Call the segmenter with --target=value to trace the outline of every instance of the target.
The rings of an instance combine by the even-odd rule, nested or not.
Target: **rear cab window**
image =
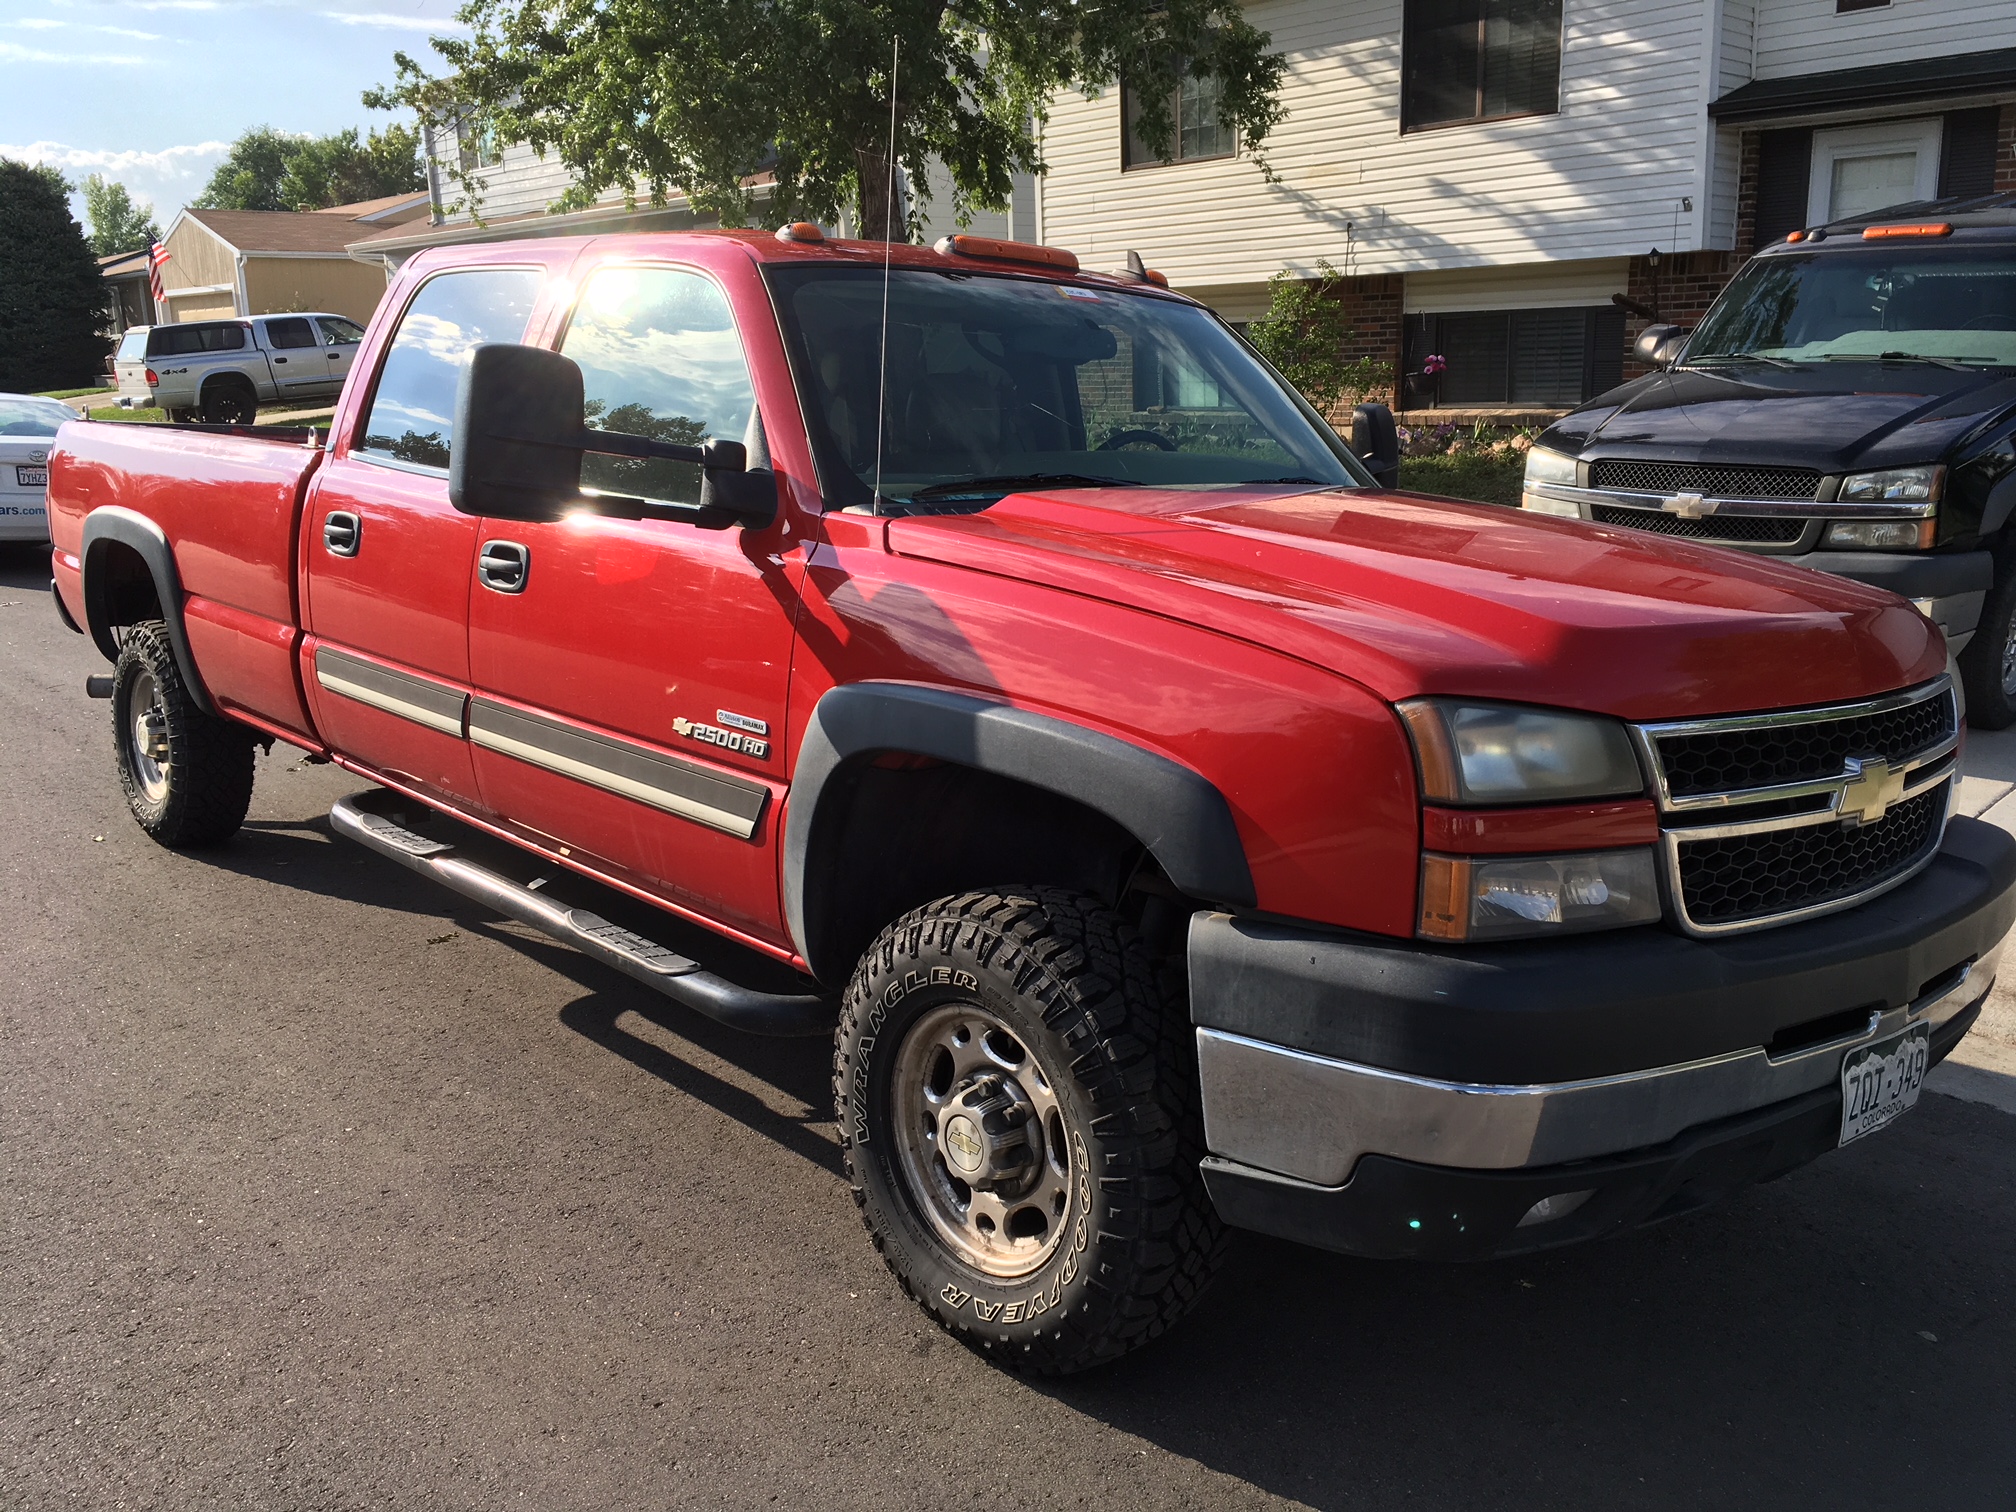
[[[149,333],[145,330],[133,330],[123,335],[114,359],[118,362],[137,362],[145,359],[147,351]]]
[[[351,451],[362,460],[445,471],[451,458],[456,390],[472,349],[481,344],[522,342],[544,275],[535,268],[485,268],[440,273],[426,280],[406,308],[383,360],[360,438]]]
[[[754,394],[741,342],[725,295],[710,277],[689,270],[643,266],[617,266],[600,268],[585,284],[560,349],[582,369],[588,426],[677,444],[697,444],[715,437],[754,446]],[[586,491],[680,503],[699,503],[702,471],[697,464],[657,459],[632,459],[586,453],[581,478]]]

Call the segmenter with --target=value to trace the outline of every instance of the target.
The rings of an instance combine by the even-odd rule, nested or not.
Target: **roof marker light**
[[[779,241],[790,243],[823,243],[825,239],[824,231],[816,223],[801,221],[787,224],[775,233]]]
[[[1786,242],[1791,243],[1797,243],[1805,241],[1808,234],[1803,230],[1794,230],[1785,237]]]
[[[1953,228],[1950,223],[1914,223],[1867,227],[1861,233],[1863,239],[1870,240],[1901,237],[1942,236],[1951,235]]]
[[[941,238],[933,248],[941,255],[974,257],[1000,261],[1023,262],[1069,272],[1078,271],[1079,262],[1075,254],[1065,249],[955,233]]]

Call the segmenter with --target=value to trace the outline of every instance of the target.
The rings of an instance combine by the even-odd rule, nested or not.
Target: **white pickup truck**
[[[161,408],[171,420],[232,424],[253,424],[259,404],[337,396],[365,333],[354,321],[333,313],[311,312],[128,328],[114,356],[120,405]]]

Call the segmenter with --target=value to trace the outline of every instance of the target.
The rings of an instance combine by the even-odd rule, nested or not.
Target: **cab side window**
[[[316,345],[315,334],[308,320],[300,317],[270,318],[266,323],[266,330],[270,346],[275,349],[287,349],[311,347]]]
[[[453,416],[459,375],[477,344],[521,342],[536,300],[541,274],[530,269],[480,269],[439,274],[423,285],[403,315],[382,366],[357,455],[445,470],[453,442]]]
[[[325,341],[331,345],[352,345],[361,343],[365,333],[362,327],[342,317],[322,316],[317,318]]]
[[[711,437],[745,442],[754,412],[753,392],[745,359],[726,298],[713,280],[694,272],[650,267],[605,267],[585,284],[560,350],[582,368],[589,426],[676,443],[697,444]],[[586,489],[668,502],[698,503],[702,472],[697,464],[590,455],[585,455],[581,481]]]

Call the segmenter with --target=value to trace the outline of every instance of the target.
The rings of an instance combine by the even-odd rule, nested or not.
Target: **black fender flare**
[[[142,514],[119,506],[104,506],[92,511],[84,522],[80,552],[82,591],[87,632],[106,660],[117,662],[120,647],[113,633],[109,589],[103,567],[107,549],[115,543],[133,550],[148,568],[181,677],[193,701],[207,714],[217,712],[201,677],[187,637],[181,584],[172,549],[160,526]]]
[[[1178,889],[1199,899],[1239,908],[1254,906],[1255,892],[1247,857],[1229,805],[1220,790],[1201,774],[1165,756],[1070,722],[966,694],[899,683],[863,682],[832,688],[815,705],[798,753],[788,797],[783,837],[783,887],[787,929],[816,976],[827,980],[835,963],[812,960],[807,924],[808,866],[819,824],[822,791],[847,760],[869,752],[890,751],[925,756],[1021,781],[1077,801],[1109,817],[1141,842]]]
[[[2016,510],[2016,468],[2001,477],[1990,490],[1985,502],[1980,532],[1984,538],[1994,536],[2002,530]]]

